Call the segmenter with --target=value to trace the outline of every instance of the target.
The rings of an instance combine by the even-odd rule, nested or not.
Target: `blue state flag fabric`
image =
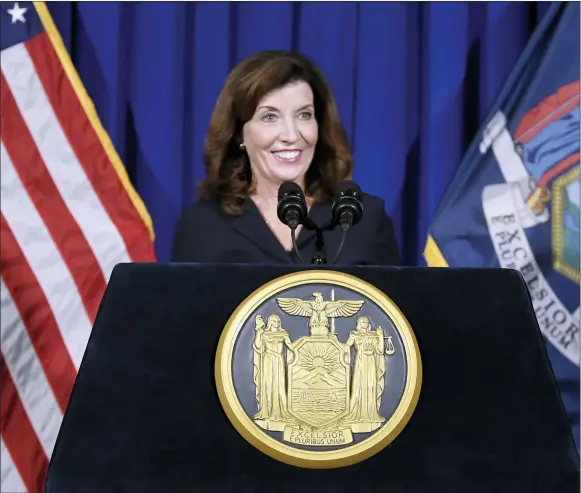
[[[579,197],[580,149],[580,53],[579,2],[556,2],[546,14],[507,80],[481,130],[470,146],[437,209],[429,230],[424,255],[429,266],[510,268],[519,270],[527,284],[540,329],[546,341],[547,350],[578,449],[579,445],[579,397],[580,207]]]

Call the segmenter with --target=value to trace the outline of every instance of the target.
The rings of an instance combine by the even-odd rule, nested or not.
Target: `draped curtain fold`
[[[422,254],[428,224],[447,185],[500,88],[550,2],[384,2],[48,2],[48,6],[82,80],[135,185],[150,212],[156,232],[156,249],[159,261],[168,261],[174,229],[182,209],[196,199],[195,186],[203,177],[203,145],[212,110],[229,70],[246,56],[263,49],[296,49],[313,58],[325,73],[334,92],[355,159],[354,178],[366,192],[385,198],[387,212],[393,217],[403,261],[408,265],[424,265]]]

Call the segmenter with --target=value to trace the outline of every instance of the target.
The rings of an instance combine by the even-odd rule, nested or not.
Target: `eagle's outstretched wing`
[[[288,314],[292,316],[301,316],[310,317],[313,313],[313,309],[311,301],[302,300],[298,298],[277,298],[277,302],[280,308]]]
[[[330,301],[326,303],[325,310],[325,314],[329,317],[349,317],[355,315],[360,309],[364,302],[363,300],[357,301],[342,300],[340,301]]]

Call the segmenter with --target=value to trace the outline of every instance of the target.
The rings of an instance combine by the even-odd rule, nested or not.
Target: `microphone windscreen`
[[[351,218],[351,226],[355,225],[360,221],[363,214],[363,194],[359,186],[354,182],[350,180],[344,180],[337,185],[332,207],[333,225],[339,224],[343,216]]]
[[[278,190],[278,198],[279,200],[286,195],[290,194],[302,196],[303,194],[302,190],[300,186],[294,182],[289,181],[283,183]]]

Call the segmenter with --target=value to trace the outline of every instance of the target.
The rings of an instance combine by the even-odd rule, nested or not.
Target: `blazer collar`
[[[267,224],[254,203],[251,199],[246,199],[243,205],[244,212],[241,216],[237,216],[232,219],[232,226],[236,231],[244,236],[267,254],[275,257],[285,263],[289,262],[290,257],[290,253],[285,250]],[[319,226],[324,226],[331,217],[331,203],[316,203],[309,211],[308,217],[312,220]],[[314,242],[316,237],[315,231],[309,231],[303,225],[297,237],[297,245],[300,249],[310,242]]]

